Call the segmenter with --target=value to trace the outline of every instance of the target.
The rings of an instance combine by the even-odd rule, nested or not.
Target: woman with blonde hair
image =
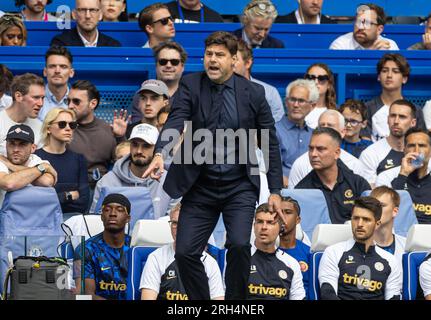
[[[315,108],[306,116],[305,120],[308,126],[314,129],[317,127],[319,117],[322,113],[328,109],[337,109],[336,103],[336,99],[335,84],[333,73],[327,65],[323,63],[314,63],[308,67],[306,72],[304,76],[305,79],[315,81],[317,87],[319,91],[319,99],[316,104]]]
[[[64,216],[64,220],[74,215],[86,212],[89,204],[89,189],[87,173],[87,164],[83,155],[70,151],[66,147],[72,140],[74,131],[77,127],[75,113],[71,110],[59,108],[54,108],[48,112],[43,123],[42,130],[42,138],[44,142],[43,148],[39,149],[35,152],[41,159],[48,160],[58,173],[58,180],[55,188],[57,192]]]
[[[27,35],[27,31],[22,19],[16,15],[8,14],[4,14],[0,19],[0,46],[26,46]]]

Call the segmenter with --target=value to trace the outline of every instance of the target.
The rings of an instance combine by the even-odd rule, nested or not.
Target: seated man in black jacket
[[[305,24],[332,24],[336,22],[332,20],[327,16],[321,14],[321,10],[323,2],[323,0],[298,0],[298,9],[284,16],[279,16],[276,21],[276,23],[282,23]]]
[[[97,27],[102,18],[102,13],[100,5],[100,0],[76,0],[75,8],[72,12],[72,16],[76,21],[76,27],[65,31],[61,34],[54,37],[51,42],[51,45],[68,46],[102,47],[119,47],[122,45],[118,41],[98,31]]]

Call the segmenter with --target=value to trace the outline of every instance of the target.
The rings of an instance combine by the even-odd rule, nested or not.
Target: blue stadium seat
[[[149,247],[138,246],[130,248],[128,255],[129,260],[128,269],[127,294],[127,300],[141,300],[141,294],[139,288],[141,276],[144,266],[150,253],[157,249],[156,247]]]
[[[396,190],[400,196],[400,205],[398,214],[394,221],[394,227],[395,233],[401,236],[406,237],[407,234],[411,226],[418,223],[415,212],[413,207],[413,203],[410,195],[407,191],[403,190]],[[369,190],[362,192],[362,196],[367,196],[372,192]]]
[[[428,253],[423,251],[416,252],[408,252],[403,255],[403,300],[415,300],[418,288],[419,270],[420,265]]]
[[[318,276],[318,272],[321,258],[322,258],[323,252],[312,252],[314,253],[310,253],[311,257],[309,261],[310,261],[310,265],[309,267],[311,278],[309,284],[309,292],[308,294],[309,300],[319,300],[320,298],[320,288]]]
[[[319,224],[329,224],[331,223],[327,206],[326,200],[321,190],[313,189],[282,189],[282,196],[286,197],[289,196],[297,200],[300,206],[301,210],[300,217],[301,215],[301,226],[303,230],[307,235],[311,239],[314,228]]]

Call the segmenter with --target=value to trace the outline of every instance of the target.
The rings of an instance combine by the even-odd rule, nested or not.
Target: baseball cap
[[[34,143],[34,133],[32,129],[28,126],[24,124],[19,124],[11,127],[10,128],[7,134],[6,139],[7,140],[15,139],[24,141],[32,143]]]
[[[131,140],[136,138],[141,139],[152,145],[156,144],[158,138],[159,132],[157,128],[149,124],[137,124],[133,129],[129,138],[129,140]]]
[[[137,92],[138,94],[142,92],[143,91],[150,91],[155,93],[159,95],[165,95],[168,99],[169,97],[169,93],[168,88],[164,82],[159,80],[152,79],[144,81],[141,85],[141,87]]]

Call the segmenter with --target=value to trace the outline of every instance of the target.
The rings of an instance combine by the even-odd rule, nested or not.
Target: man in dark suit
[[[110,47],[119,47],[122,45],[118,41],[98,31],[97,27],[102,18],[102,13],[100,5],[100,0],[76,0],[75,8],[72,12],[73,19],[76,20],[76,27],[72,29],[64,31],[63,33],[54,37],[51,42],[51,46],[55,45],[60,46]]]
[[[321,14],[321,10],[323,2],[323,0],[298,0],[298,9],[284,16],[278,16],[275,22],[278,23],[306,24],[332,24],[336,23],[327,16]]]
[[[266,163],[268,183],[271,194],[268,201],[272,212],[280,216],[282,179],[281,162],[273,119],[270,108],[266,100],[263,87],[235,74],[233,70],[236,61],[237,45],[237,38],[228,32],[215,32],[205,40],[204,72],[189,74],[182,79],[170,114],[157,143],[153,160],[145,174],[157,179],[163,170],[164,160],[168,153],[167,147],[170,133],[183,133],[186,120],[188,121],[182,145],[175,155],[164,183],[164,189],[170,196],[183,197],[176,244],[176,258],[181,278],[190,299],[209,299],[209,288],[203,265],[199,259],[222,211],[227,233],[227,265],[225,274],[226,292],[226,299],[245,299],[247,295],[247,283],[250,270],[250,237],[255,208],[259,193],[260,179],[256,156],[256,139],[263,152],[268,154]],[[231,130],[233,136],[240,132],[246,137],[233,140],[234,145],[227,143],[216,143],[215,147],[202,150],[203,142],[211,147],[227,130]],[[200,159],[204,152],[204,159]]]
[[[280,40],[269,36],[270,30],[274,21],[277,17],[278,13],[274,5],[269,0],[253,0],[245,7],[241,19],[243,25],[242,29],[235,30],[233,33],[236,37],[241,38],[254,48],[285,48],[284,43]]]

